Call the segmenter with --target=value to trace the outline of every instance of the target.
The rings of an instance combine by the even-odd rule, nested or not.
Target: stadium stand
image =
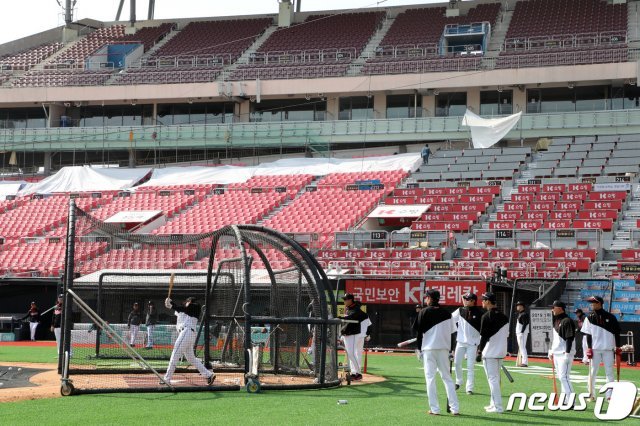
[[[615,62],[627,62],[627,4],[613,4],[599,0],[535,0],[517,3],[504,44],[504,48],[496,63],[496,68],[509,68]]]
[[[480,66],[481,57],[460,57],[461,52],[441,52],[440,42],[446,25],[465,25],[487,22],[493,26],[498,18],[501,7],[500,3],[487,3],[471,8],[465,16],[451,17],[445,16],[446,8],[440,7],[409,9],[399,14],[376,50],[376,56],[367,60],[362,72],[366,74],[385,74],[457,71],[476,69]]]
[[[263,225],[285,232],[298,233],[312,233],[317,234],[318,247],[329,247],[333,242],[333,233],[337,231],[346,230],[354,226],[376,205],[379,200],[406,177],[406,173],[402,171],[392,172],[340,173],[329,174],[318,182],[316,186],[308,187],[307,191],[277,214],[265,221]],[[384,185],[384,189],[367,191],[353,190],[348,189],[348,185],[354,184],[358,181],[367,181],[376,179]]]
[[[63,47],[63,43],[57,42],[41,45],[25,51],[4,56],[0,58],[0,70],[5,71],[27,71],[59,50]]]
[[[265,41],[252,58],[252,63],[240,66],[230,75],[231,80],[298,78],[311,78],[344,75],[350,63],[359,56],[366,44],[380,25],[385,16],[385,12],[365,12],[363,13],[350,13],[331,15],[311,15],[302,23],[276,31]]]
[[[176,28],[176,23],[163,23],[158,26],[150,27],[144,27],[137,30],[135,34],[130,34],[119,37],[118,42],[141,42],[144,46],[144,51],[146,52],[165,37],[170,32]]]

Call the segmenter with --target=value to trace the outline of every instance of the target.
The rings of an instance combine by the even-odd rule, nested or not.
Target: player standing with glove
[[[133,304],[133,308],[128,317],[128,321],[127,325],[130,331],[130,346],[135,348],[135,341],[136,341],[142,319],[142,314],[139,309],[139,305],[137,302]]]
[[[593,296],[586,300],[591,303],[591,311],[584,321],[581,331],[586,335],[587,341],[586,356],[590,360],[589,377],[589,391],[591,398],[595,397],[595,385],[600,363],[604,364],[605,371],[607,382],[614,382],[614,354],[619,356],[621,352],[620,343],[620,326],[615,316],[603,309],[604,298],[597,296]],[[609,399],[611,395],[611,389],[606,393]]]
[[[449,405],[452,415],[459,415],[459,404],[454,385],[450,372],[449,353],[451,349],[451,335],[457,331],[450,313],[440,307],[439,303],[440,295],[439,291],[432,289],[426,292],[426,306],[419,314],[416,322],[417,344],[421,351],[420,355],[424,365],[424,371],[430,408],[429,415],[440,415],[440,406],[438,401],[435,377],[438,371],[444,383]]]
[[[575,326],[572,320],[565,312],[566,304],[557,300],[553,302],[552,314],[553,334],[552,346],[549,352],[549,358],[554,364],[557,377],[561,384],[561,389],[566,402],[570,398],[570,394],[574,392],[570,381],[570,377],[572,364],[576,351],[574,342],[575,334]]]
[[[206,369],[201,360],[196,357],[193,350],[195,343],[197,322],[200,314],[201,308],[199,304],[195,302],[196,298],[188,297],[183,306],[177,306],[169,297],[165,301],[165,308],[174,310],[177,317],[177,322],[176,326],[178,334],[171,356],[169,365],[164,377],[164,383],[170,383],[178,362],[183,354],[190,364],[194,365],[202,376],[206,378],[208,386],[212,385],[215,379],[215,374]]]
[[[341,332],[342,339],[349,362],[351,374],[351,380],[362,380],[361,368],[362,366],[358,352],[359,348],[359,341],[362,335],[362,345],[364,345],[364,337],[362,334],[362,323],[367,320],[370,326],[369,318],[361,309],[361,303],[355,300],[353,294],[347,293],[342,297],[345,305],[345,314],[343,319],[347,320],[358,321],[358,323],[346,323],[342,325]]]
[[[467,394],[473,394],[474,384],[474,370],[477,347],[480,342],[480,329],[481,321],[484,311],[478,306],[476,306],[477,296],[470,292],[462,296],[464,306],[455,311],[452,315],[453,322],[457,324],[457,343],[454,356],[456,381],[456,391],[463,383],[463,378],[462,365],[466,355],[467,363],[467,379],[466,390]]]
[[[509,333],[509,325],[508,318],[502,313],[498,309],[496,305],[496,297],[494,293],[488,292],[483,294],[482,299],[482,305],[487,311],[482,317],[480,330],[481,340],[478,349],[477,362],[482,359],[491,394],[490,405],[485,407],[485,411],[489,413],[495,413],[502,414],[503,408],[500,384],[500,372],[503,359],[507,353],[507,341]]]

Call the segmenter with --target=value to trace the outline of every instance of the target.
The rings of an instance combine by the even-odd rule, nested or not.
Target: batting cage
[[[102,221],[79,209],[72,202],[69,215],[65,272],[65,307],[63,315],[63,340],[59,365],[63,394],[107,392],[234,390],[245,388],[251,393],[264,389],[319,388],[339,385],[336,346],[340,321],[336,318],[336,303],[323,270],[309,253],[293,239],[273,230],[253,225],[232,225],[207,234],[191,235],[166,235],[138,234]]]

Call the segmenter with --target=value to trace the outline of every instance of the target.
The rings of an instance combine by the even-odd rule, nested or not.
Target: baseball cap
[[[519,305],[524,307],[525,306],[526,306],[524,302],[520,301],[517,301],[516,306],[518,306]]]
[[[559,307],[563,309],[566,309],[566,304],[564,302],[557,300],[555,300],[552,306],[555,307]]]
[[[465,300],[477,300],[477,296],[474,293],[468,292],[461,297]]]
[[[494,293],[490,292],[487,292],[482,295],[482,300],[491,301],[489,302],[495,303],[496,301],[496,297]]]
[[[438,290],[434,289],[428,289],[425,296],[435,300],[439,300],[440,298],[440,293]]]
[[[150,305],[154,304],[155,303],[151,300],[149,300],[148,303]]]
[[[197,298],[195,297],[188,297],[186,300],[187,302],[191,302],[192,303],[197,301]]]
[[[598,303],[603,304],[604,302],[603,298],[599,296],[592,296],[585,300],[588,302],[594,303]]]
[[[350,293],[345,293],[342,297],[343,300],[354,300],[354,295]]]
[[[583,313],[583,310],[579,308],[575,309],[574,313],[578,314],[579,313]]]

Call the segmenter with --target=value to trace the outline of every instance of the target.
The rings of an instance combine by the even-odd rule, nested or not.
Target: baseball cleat
[[[207,383],[210,387],[214,382],[216,377],[215,373],[211,373],[213,374],[207,378]]]
[[[455,390],[458,390],[460,388],[460,384],[455,384]]]

